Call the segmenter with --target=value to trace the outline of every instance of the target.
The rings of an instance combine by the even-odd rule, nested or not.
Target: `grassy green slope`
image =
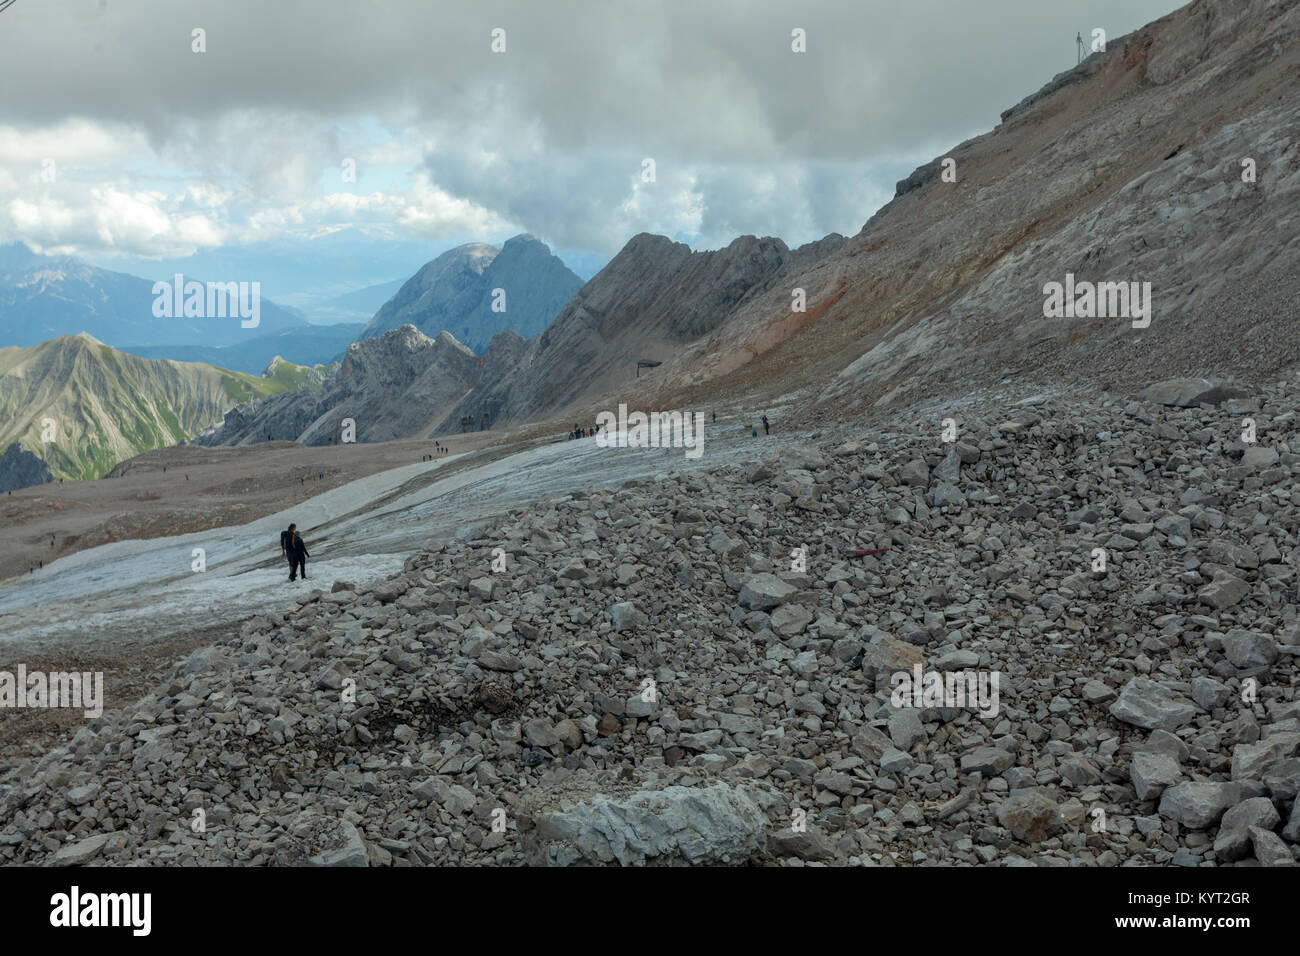
[[[319,387],[321,374],[283,361],[268,379],[205,364],[145,359],[119,352],[85,336],[63,336],[35,347],[0,349],[0,449],[13,442],[43,458],[58,478],[94,479],[108,472],[118,462],[141,453],[187,440],[216,422],[234,405],[288,391]]]

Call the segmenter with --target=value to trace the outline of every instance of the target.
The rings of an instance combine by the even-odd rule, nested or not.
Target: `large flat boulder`
[[[1175,407],[1195,407],[1203,404],[1216,405],[1230,399],[1249,397],[1249,392],[1245,389],[1227,382],[1198,378],[1174,378],[1151,385],[1139,394],[1139,399]]]
[[[525,847],[533,866],[679,864],[743,864],[766,847],[767,819],[759,795],[746,788],[718,782],[705,787],[679,786],[637,791],[623,796],[596,794],[580,801],[547,809],[532,816],[533,827],[526,832]]]

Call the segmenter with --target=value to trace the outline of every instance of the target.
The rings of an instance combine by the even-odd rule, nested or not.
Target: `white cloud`
[[[0,102],[0,239],[19,238],[78,251],[166,256],[192,246],[322,234],[348,224],[421,239],[527,230],[562,248],[615,252],[636,231],[667,232],[713,248],[742,233],[778,235],[794,244],[834,231],[854,233],[893,192],[893,181],[970,133],[994,126],[999,113],[1074,62],[1073,34],[1104,24],[1111,39],[1179,6],[1183,0],[1004,0],[964,3],[825,0],[794,6],[773,0],[706,3],[686,0],[594,5],[586,0],[504,0],[491,6],[388,0],[376,10],[307,0],[241,5],[218,0],[20,4],[5,13],[0,39],[0,84],[23,91]],[[208,30],[208,53],[192,54],[188,32],[198,22]],[[358,160],[358,180],[351,192],[338,175],[345,157]],[[508,53],[489,52],[489,29],[507,27]],[[808,53],[789,51],[793,26],[807,29]],[[657,182],[639,182],[640,161],[656,158]],[[40,178],[46,158],[58,164],[55,184]]]

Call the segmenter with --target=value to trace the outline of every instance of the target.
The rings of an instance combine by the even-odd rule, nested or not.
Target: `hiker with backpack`
[[[305,559],[310,556],[301,537],[296,530],[296,524],[291,523],[286,531],[282,532],[280,541],[282,553],[288,560],[290,568],[289,581],[295,581],[298,572],[300,571],[303,579],[308,579],[305,570]]]

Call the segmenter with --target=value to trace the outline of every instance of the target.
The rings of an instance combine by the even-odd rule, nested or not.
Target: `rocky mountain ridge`
[[[323,416],[377,416],[357,433],[365,441],[453,434],[469,426],[517,424],[556,414],[579,400],[635,379],[639,359],[659,360],[722,323],[743,303],[768,289],[783,276],[836,249],[847,240],[836,234],[792,251],[778,238],[741,237],[722,250],[699,252],[661,236],[638,235],[564,307],[545,332],[529,340],[510,329],[493,336],[480,360],[414,370],[404,364],[418,343],[434,341],[410,324],[376,338],[362,339],[349,348],[336,387],[311,396],[283,397],[230,412],[226,425],[201,439],[209,444],[243,444],[272,437],[316,443],[332,440],[319,427],[307,430]],[[408,369],[399,375],[353,374],[358,370],[388,367]],[[447,346],[465,347],[445,331]],[[391,407],[410,408],[410,414],[394,415]],[[443,280],[436,277],[429,280],[436,289]],[[480,263],[490,254],[479,249]]]
[[[363,443],[426,435],[479,379],[484,361],[446,331],[431,339],[410,324],[349,346],[338,370],[321,388],[240,404],[228,412],[221,423],[195,439],[198,445],[242,445],[274,440],[292,440],[311,445],[323,445],[342,440],[342,421],[350,418],[355,425],[355,440]]]

